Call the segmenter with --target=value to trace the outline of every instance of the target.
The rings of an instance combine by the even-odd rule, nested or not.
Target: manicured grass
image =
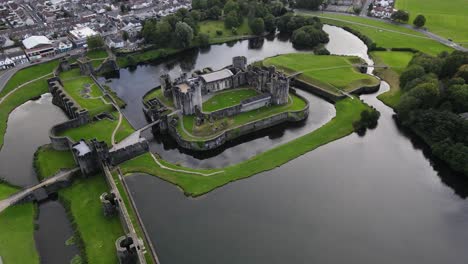
[[[255,89],[243,88],[239,89],[224,91],[217,93],[212,97],[205,102],[204,102],[202,107],[203,111],[210,112],[240,104],[241,101],[259,94]]]
[[[115,247],[115,243],[116,239],[124,234],[120,221],[118,217],[107,218],[103,215],[102,208],[99,198],[102,193],[109,191],[107,184],[103,175],[97,175],[90,178],[82,178],[75,180],[72,186],[59,191],[59,198],[65,205],[68,212],[73,219],[73,224],[76,232],[79,236],[84,244],[84,253],[88,263],[113,264],[118,262]]]
[[[157,98],[165,105],[168,107],[175,108],[174,102],[173,102],[172,98],[168,98],[163,95],[162,90],[162,89],[158,88],[160,89],[154,89],[143,98],[144,101],[147,102],[152,99]]]
[[[374,63],[379,66],[381,65],[385,65],[389,67],[399,74],[406,68],[409,62],[410,62],[414,55],[415,54],[410,52],[388,51],[374,51],[370,53],[372,54],[371,55],[374,59]]]
[[[317,16],[319,17],[323,23],[342,27],[347,26],[358,31],[372,39],[379,47],[390,48],[411,48],[416,49],[428,54],[436,55],[443,51],[450,51],[453,49],[427,37],[422,34],[411,29],[405,28],[396,24],[390,24],[383,21],[378,21],[362,17],[351,16],[335,14],[326,14],[310,12],[300,12],[301,14]]]
[[[108,57],[108,55],[106,51],[102,49],[99,49],[95,50],[87,51],[86,56],[90,59],[104,59]]]
[[[10,196],[19,190],[17,188],[6,183],[0,180],[0,200],[2,200]]]
[[[124,163],[120,166],[124,173],[143,172],[157,176],[182,188],[187,195],[198,196],[224,185],[230,182],[252,176],[258,173],[276,168],[291,160],[296,158],[325,144],[351,134],[353,131],[352,123],[360,118],[360,113],[369,107],[356,98],[346,98],[336,103],[337,116],[329,122],[315,131],[253,157],[246,161],[224,168],[222,173],[206,176],[197,175],[173,171],[161,168],[154,162],[150,154],[143,155]],[[187,169],[165,162],[162,164],[173,168],[206,173],[220,170],[203,170]]]
[[[29,81],[40,77],[53,72],[53,71],[58,65],[58,61],[54,60],[49,62],[36,65],[23,69],[19,71],[14,75],[10,79],[7,83],[4,88],[0,93],[0,97],[2,97],[12,90],[16,88],[16,87]]]
[[[211,20],[203,21],[199,23],[199,32],[207,34],[210,36],[210,41],[224,40],[228,40],[233,38],[245,35],[252,35],[247,19],[244,19],[243,23],[237,28],[237,34],[233,34],[231,30],[224,27],[224,21],[220,20]],[[217,31],[221,31],[222,33],[221,35],[217,35]]]
[[[468,2],[464,0],[440,1],[434,0],[398,0],[396,3],[396,9],[404,9],[410,13],[410,24],[419,13],[426,17],[426,23],[425,27],[430,31],[434,33],[453,40],[455,42],[464,42],[466,47],[468,44]]]
[[[111,138],[112,134],[118,123],[118,115],[115,111],[113,114],[115,120],[103,119],[99,121],[92,122],[85,125],[79,127],[66,130],[59,134],[58,136],[67,136],[76,142],[82,139],[90,140],[95,138],[100,141],[104,141],[109,145],[107,146],[112,146]],[[134,130],[125,118],[124,118],[121,125],[116,135],[116,140],[119,141],[131,134]]]
[[[92,78],[88,76],[79,76],[81,77],[76,77],[72,79],[64,79],[62,80],[65,90],[81,107],[91,111],[94,109],[101,107],[104,103],[100,97],[104,95]],[[90,92],[86,94],[83,91],[87,85],[90,85]]]
[[[339,94],[339,90],[352,91],[358,88],[368,86],[374,86],[378,84],[379,80],[371,75],[360,73],[354,65],[361,64],[360,60],[356,57],[338,56],[333,55],[325,56],[321,56],[310,54],[287,54],[269,58],[263,61],[263,65],[274,65],[290,74],[301,72],[298,78],[327,90],[331,93]]]
[[[53,149],[51,145],[44,145],[39,148],[35,155],[34,163],[38,177],[41,180],[52,176],[57,173],[61,169],[70,169],[78,166],[76,163],[71,152],[72,151],[60,151]]]
[[[399,85],[399,76],[408,64],[413,57],[413,53],[405,52],[398,52],[394,51],[390,52],[385,52],[379,51],[377,52],[371,52],[371,55],[376,65],[386,65],[390,67],[388,69],[376,68],[374,71],[375,74],[387,82],[390,86],[390,90],[378,96],[378,98],[387,105],[394,108],[399,101],[402,94]]]
[[[91,63],[94,69],[97,69],[104,61],[104,59],[98,59],[96,60],[92,60]]]
[[[0,255],[4,263],[39,263],[39,256],[35,246],[34,235],[34,221],[36,205],[32,203],[25,203],[27,204],[16,205],[8,208],[0,214]]]
[[[294,94],[290,94],[290,98],[288,104],[282,105],[276,105],[267,107],[263,107],[249,112],[244,112],[234,116],[217,120],[212,123],[207,122],[200,126],[194,126],[194,116],[183,116],[183,123],[185,130],[192,134],[190,135],[185,132],[181,126],[181,122],[179,122],[178,131],[185,139],[195,141],[207,139],[217,136],[227,130],[232,129],[250,122],[266,118],[273,115],[285,112],[289,112],[298,111],[304,109],[307,105],[305,101]]]
[[[17,90],[4,100],[0,105],[0,149],[4,142],[4,135],[6,131],[8,117],[11,111],[12,111],[17,107],[31,99],[40,96],[40,95],[48,92],[48,87],[46,82],[46,78],[44,78],[28,84]]]

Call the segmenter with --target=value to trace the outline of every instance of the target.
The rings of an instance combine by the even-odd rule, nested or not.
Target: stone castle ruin
[[[243,107],[239,107],[237,113],[255,110],[266,105],[280,105],[288,103],[289,85],[289,79],[283,73],[276,71],[275,67],[259,67],[251,65],[247,65],[247,60],[245,56],[233,57],[233,64],[226,68],[216,71],[194,76],[189,78],[185,73],[171,82],[170,75],[161,75],[161,88],[164,94],[167,98],[172,99],[176,108],[182,111],[183,115],[193,115],[197,113],[197,108],[202,110],[203,96],[224,90],[245,87],[255,88],[261,95],[249,99],[245,102],[241,103]]]

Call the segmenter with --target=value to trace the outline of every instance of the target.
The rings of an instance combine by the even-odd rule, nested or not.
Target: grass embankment
[[[252,32],[248,24],[248,20],[244,18],[243,22],[237,29],[236,34],[233,33],[232,30],[225,28],[224,21],[220,20],[209,20],[203,21],[199,23],[199,32],[202,33],[208,34],[210,38],[210,43],[212,44],[229,41],[231,40],[240,38],[245,36],[252,35]],[[218,31],[223,33],[219,34],[218,35]]]
[[[107,51],[102,49],[98,49],[96,50],[92,50],[87,52],[86,55],[91,61],[91,63],[94,69],[98,68],[104,61],[108,56]]]
[[[80,178],[74,181],[70,187],[59,190],[59,198],[63,202],[68,214],[71,219],[75,232],[75,239],[77,239],[82,252],[88,263],[117,263],[118,261],[114,244],[117,238],[124,234],[118,217],[108,218],[104,217],[99,197],[104,192],[108,192],[108,187],[103,175],[97,175],[89,178]],[[36,163],[37,172],[41,178],[46,178],[51,176],[61,169],[64,168],[74,167],[70,160],[71,152],[59,152],[47,146],[44,146],[37,152]],[[60,153],[68,158],[64,158],[58,157]]]
[[[230,129],[234,129],[247,123],[263,119],[276,114],[287,112],[299,111],[306,107],[306,103],[303,99],[291,93],[288,104],[282,105],[275,105],[267,107],[263,107],[249,112],[244,112],[234,116],[220,119],[212,123],[206,122],[200,126],[195,126],[195,116],[183,116],[183,124],[185,131],[182,127],[182,124],[179,120],[178,127],[178,131],[186,140],[195,141],[205,140],[219,135],[225,131]],[[191,133],[187,135],[186,131]]]
[[[360,119],[360,113],[369,107],[356,98],[347,98],[339,101],[335,105],[337,115],[329,122],[315,131],[260,154],[250,159],[232,166],[227,167],[221,170],[199,170],[180,167],[160,160],[163,165],[177,170],[196,171],[196,172],[207,173],[221,171],[221,173],[208,176],[196,175],[183,172],[174,171],[162,168],[155,163],[150,154],[143,155],[124,163],[120,166],[124,173],[141,172],[151,174],[157,176],[182,188],[187,195],[198,196],[206,193],[214,189],[233,181],[252,176],[261,172],[273,169],[284,164],[289,161],[330,142],[351,134],[353,131],[352,123]]]
[[[161,87],[153,90],[144,96],[143,100],[146,102],[147,102],[152,99],[157,98],[166,106],[171,108],[175,108],[174,102],[173,102],[172,98],[168,98],[163,95]]]
[[[241,101],[257,95],[259,94],[256,90],[247,88],[241,88],[239,89],[224,91],[217,93],[212,97],[203,103],[202,107],[204,111],[208,112],[212,112],[218,110],[240,104]]]
[[[39,257],[35,247],[34,236],[34,218],[36,214],[36,206],[32,203],[13,206],[8,208],[0,214],[0,255],[4,263],[39,263]],[[0,181],[0,201],[8,197],[18,191],[18,189]]]
[[[32,80],[36,79],[48,74],[51,74],[58,65],[58,60],[48,62],[44,63],[35,65],[21,70],[11,77],[7,83],[4,88],[0,93],[0,98],[6,95],[6,94],[20,85]]]
[[[389,49],[392,48],[410,48],[418,50],[431,55],[436,55],[443,51],[450,51],[453,49],[427,37],[421,33],[398,25],[399,24],[391,24],[384,21],[379,21],[363,17],[360,17],[344,15],[313,12],[297,12],[300,14],[318,16],[321,20],[324,23],[341,27],[347,26],[360,32],[373,40],[377,45],[377,46]]]
[[[422,13],[426,18],[426,26],[429,30],[434,33],[450,39],[457,43],[461,43],[466,47],[468,47],[468,2],[465,0],[439,1],[435,0],[398,0],[396,3],[396,9],[404,9],[410,13],[410,17],[409,21],[412,22],[417,15]]]
[[[112,146],[111,138],[114,130],[118,124],[118,115],[117,111],[112,113],[114,120],[111,120],[106,118],[99,121],[95,121],[79,127],[66,130],[59,134],[58,136],[67,136],[76,142],[82,139],[90,140],[95,138],[100,141],[104,141],[109,145],[107,146]],[[122,122],[116,134],[115,141],[120,141],[134,132],[133,128],[126,119],[127,118],[123,117]]]
[[[398,103],[402,94],[399,84],[399,77],[401,73],[406,67],[412,58],[414,53],[406,52],[401,52],[391,51],[393,52],[385,51],[378,51],[376,52],[371,52],[371,55],[374,60],[375,65],[386,65],[390,68],[385,69],[381,68],[377,68],[374,70],[375,74],[387,82],[390,86],[390,90],[378,96],[378,98],[388,106],[393,107]]]
[[[301,72],[296,78],[322,88],[333,94],[341,94],[339,90],[349,92],[361,87],[370,86],[374,86],[380,83],[378,79],[370,75],[359,72],[356,66],[362,64],[361,60],[357,57],[329,55],[330,56],[321,56],[310,54],[287,54],[269,58],[263,61],[263,65],[273,65],[289,74]]]
[[[75,161],[71,151],[61,151],[53,149],[51,145],[44,145],[39,148],[35,153],[34,166],[36,170],[39,179],[43,180],[54,175],[61,169],[70,169],[78,166]]]

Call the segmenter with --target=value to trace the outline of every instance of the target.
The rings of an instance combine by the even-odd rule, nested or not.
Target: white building
[[[72,49],[73,45],[70,41],[63,41],[59,42],[59,43],[57,47],[58,52],[66,52]]]
[[[106,45],[110,48],[116,48],[114,49],[123,48],[125,45],[125,43],[122,37],[120,36],[114,36],[116,35],[107,37],[106,41]]]
[[[51,42],[47,37],[43,36],[32,36],[23,40],[22,42],[25,49],[25,52],[30,61],[40,60],[40,59],[44,57],[53,56],[55,53],[55,49]]]
[[[86,46],[87,38],[90,37],[98,35],[98,33],[92,29],[88,27],[84,26],[76,26],[78,27],[74,27],[74,29],[69,32],[69,38],[72,43],[77,47],[82,47]]]
[[[15,66],[15,63],[9,57],[4,54],[0,54],[0,70],[4,70]]]
[[[16,48],[12,48],[4,50],[5,55],[11,59],[15,64],[15,65],[19,64],[23,64],[28,62],[29,61],[24,51],[19,47],[14,47]]]

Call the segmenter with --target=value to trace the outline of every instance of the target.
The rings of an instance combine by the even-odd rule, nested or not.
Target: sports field
[[[409,22],[411,23],[418,14],[423,14],[426,18],[426,26],[429,31],[449,39],[452,39],[454,42],[463,44],[463,46],[468,47],[468,0],[453,0],[449,1],[427,0],[396,0],[396,8],[405,10],[410,13],[410,18]]]

